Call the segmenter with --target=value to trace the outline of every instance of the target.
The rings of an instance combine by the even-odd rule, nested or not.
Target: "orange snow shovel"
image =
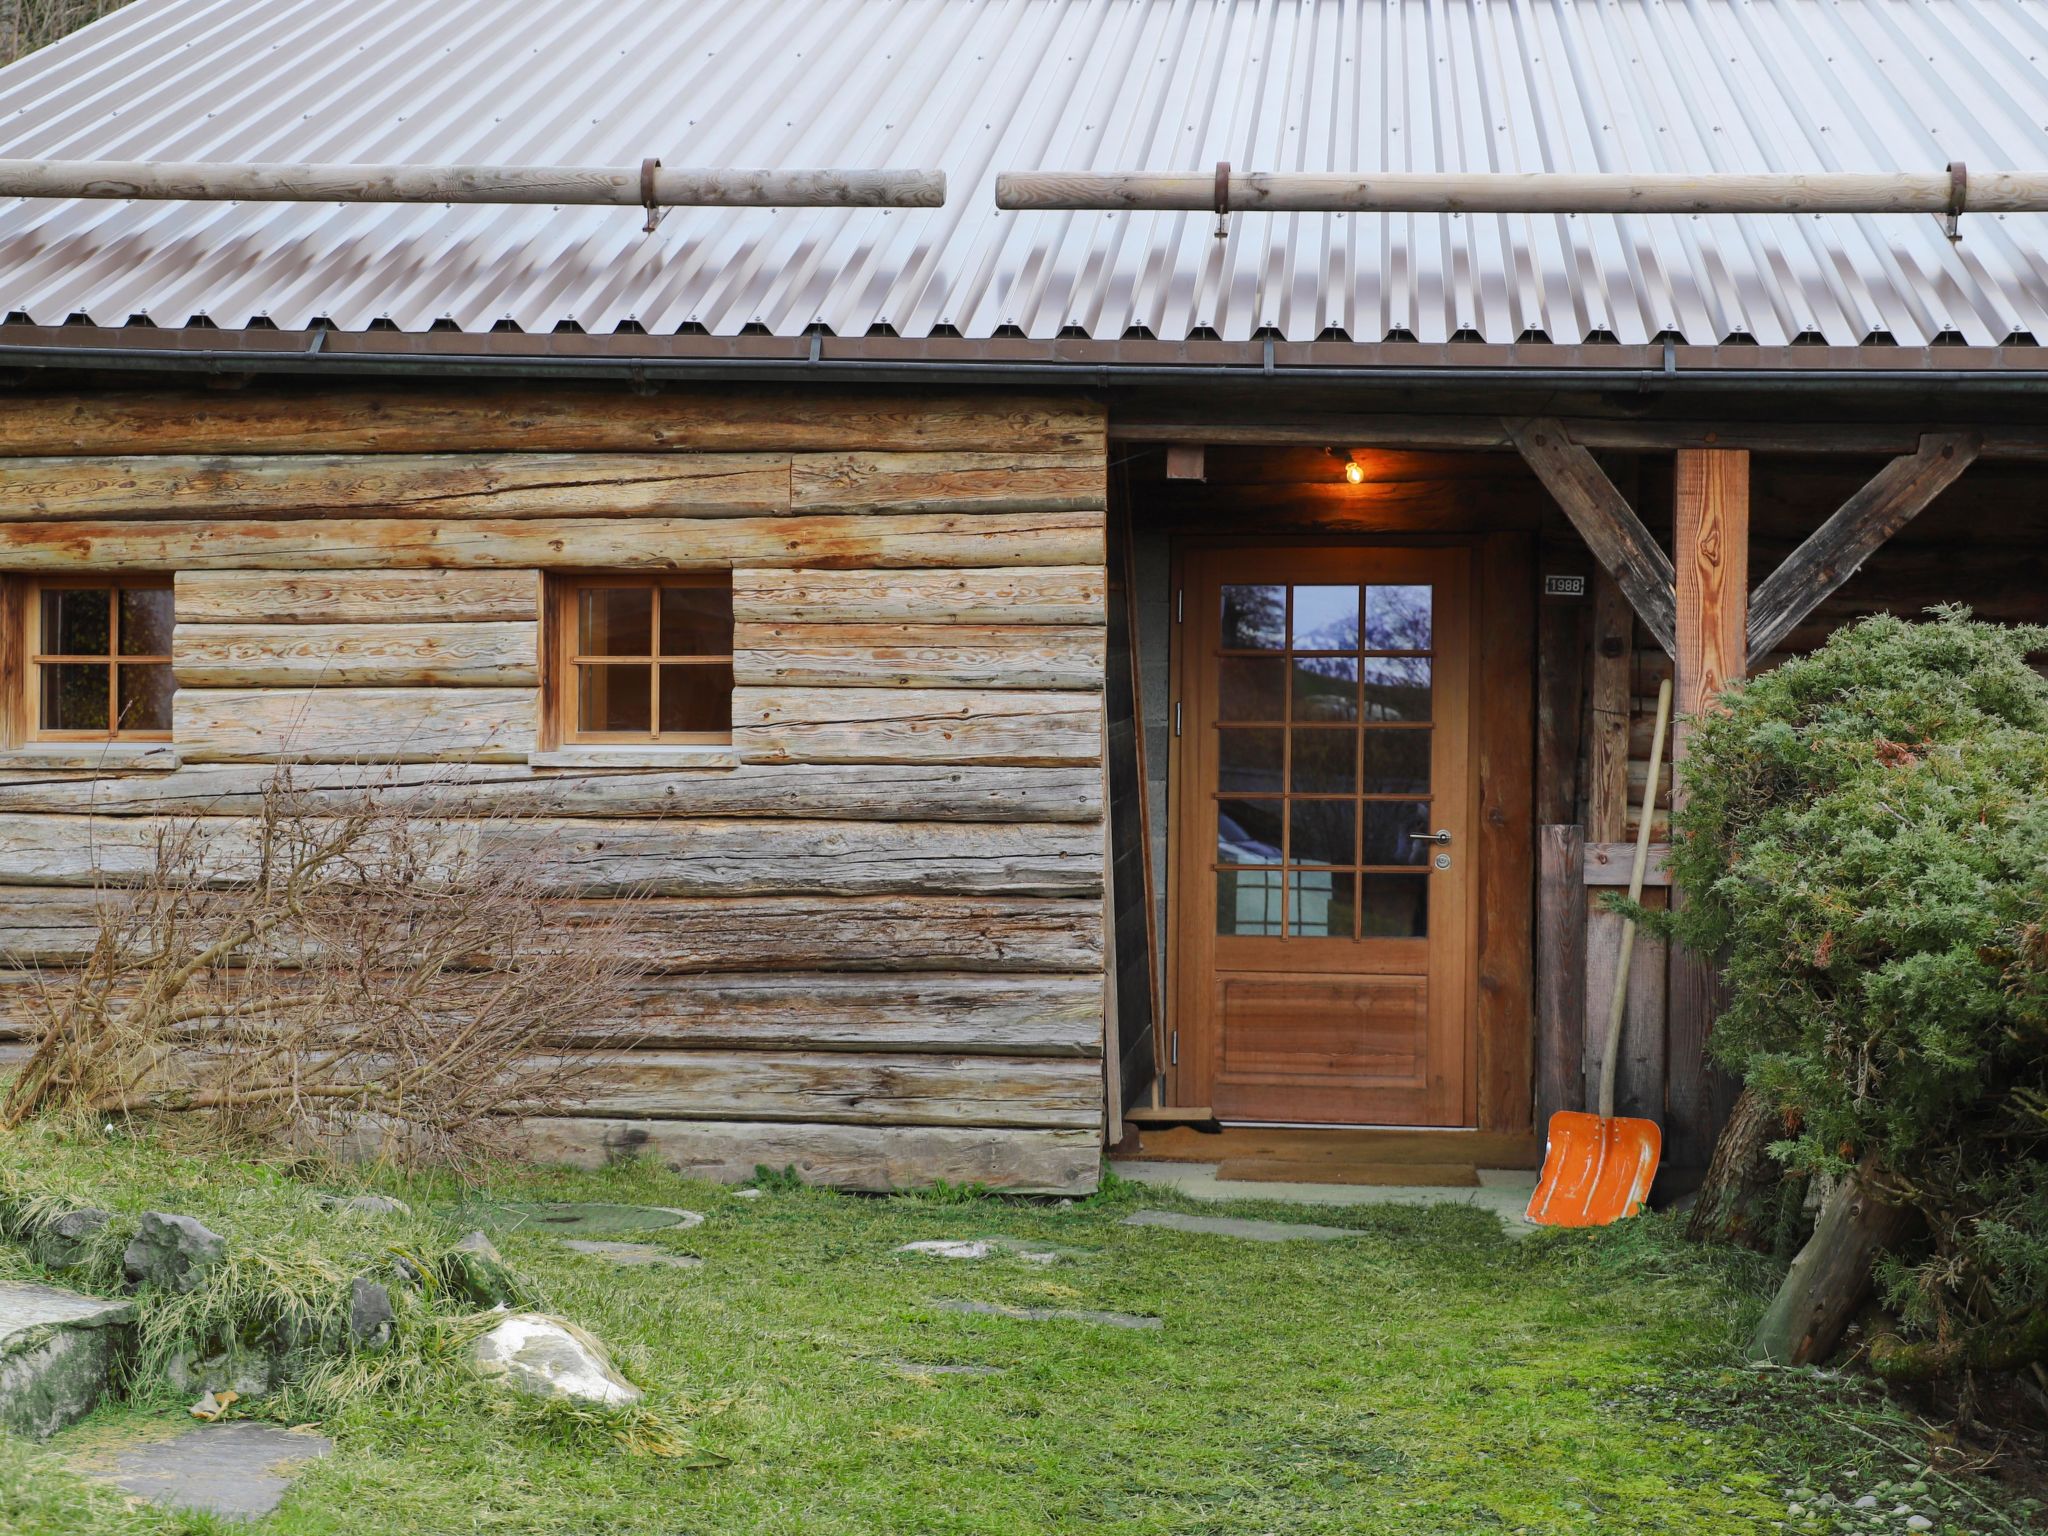
[[[1636,925],[1632,919],[1624,922],[1605,1039],[1598,1115],[1563,1110],[1551,1116],[1543,1171],[1525,1217],[1532,1223],[1573,1227],[1604,1225],[1636,1214],[1645,1202],[1661,1156],[1661,1130],[1653,1120],[1614,1116],[1615,1089]],[[1630,902],[1640,902],[1673,687],[1667,678],[1660,686],[1655,731],[1629,889]]]

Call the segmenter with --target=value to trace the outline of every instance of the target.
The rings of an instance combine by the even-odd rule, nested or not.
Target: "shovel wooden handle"
[[[1622,1031],[1626,1013],[1627,991],[1637,925],[1632,918],[1624,922],[1609,1013],[1599,1097],[1599,1112],[1602,1119],[1613,1118]],[[1660,683],[1656,721],[1629,888],[1629,901],[1641,901],[1666,734],[1672,701],[1672,682],[1668,677]]]

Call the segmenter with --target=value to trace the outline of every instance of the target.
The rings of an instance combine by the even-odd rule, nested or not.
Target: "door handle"
[[[1409,840],[1442,845],[1448,845],[1453,841],[1452,836],[1448,829],[1440,829],[1434,833],[1412,833],[1406,834]]]

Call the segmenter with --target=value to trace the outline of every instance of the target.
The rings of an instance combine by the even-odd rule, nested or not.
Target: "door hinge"
[[[1178,1029],[1173,1029],[1170,1033],[1170,1065],[1177,1066],[1179,1045],[1178,1038]]]
[[[1182,706],[1181,701],[1175,700],[1173,708],[1173,735],[1178,739],[1182,734]]]
[[[1175,623],[1182,622],[1184,615],[1184,588],[1177,588],[1175,596]]]

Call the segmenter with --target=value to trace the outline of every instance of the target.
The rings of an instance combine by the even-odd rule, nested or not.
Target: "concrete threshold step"
[[[34,1282],[0,1281],[0,1427],[41,1440],[86,1416],[109,1391],[114,1370],[131,1341],[135,1310],[132,1302],[102,1299]]]

